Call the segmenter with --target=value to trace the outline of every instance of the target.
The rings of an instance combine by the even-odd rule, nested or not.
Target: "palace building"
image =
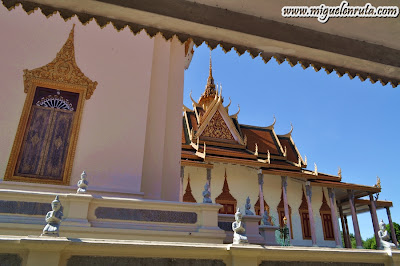
[[[215,85],[210,57],[209,76],[203,93],[197,102],[190,96],[193,108],[183,107],[182,150],[181,197],[184,202],[202,202],[203,184],[208,183],[212,192],[212,201],[223,205],[218,214],[234,214],[237,208],[244,210],[247,196],[254,205],[255,214],[262,215],[265,209],[276,224],[282,226],[284,216],[289,220],[292,245],[325,246],[333,247],[342,245],[338,221],[341,220],[346,247],[350,247],[348,216],[352,217],[357,244],[361,248],[361,238],[356,214],[370,210],[369,206],[376,205],[371,210],[373,224],[377,223],[376,208],[388,208],[392,206],[391,201],[377,201],[371,205],[374,193],[379,193],[380,189],[379,181],[374,187],[342,182],[340,168],[337,176],[318,172],[316,164],[314,171],[307,169],[307,159],[302,157],[291,135],[293,128],[288,133],[280,135],[274,131],[275,119],[272,125],[265,127],[240,124],[237,113],[233,114],[228,113],[231,102],[225,104],[221,89]],[[358,199],[367,196],[368,200]]]

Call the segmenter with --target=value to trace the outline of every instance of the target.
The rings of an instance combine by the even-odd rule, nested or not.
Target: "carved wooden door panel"
[[[27,131],[25,135],[23,145],[21,149],[15,173],[20,176],[37,177],[40,173],[40,165],[42,164],[44,151],[46,148],[46,140],[49,136],[45,136],[49,133],[50,124],[52,115],[52,110],[49,108],[41,107],[37,106],[33,106],[29,119]]]
[[[24,138],[18,159],[15,171],[15,175],[19,176],[37,178],[47,180],[63,180],[63,176],[69,145],[70,137],[74,116],[74,105],[61,96],[55,94],[55,90],[44,88],[39,88],[36,94],[42,96],[45,92],[47,96],[43,97],[32,106],[30,115]]]

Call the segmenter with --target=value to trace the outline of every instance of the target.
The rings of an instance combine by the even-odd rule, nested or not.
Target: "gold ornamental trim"
[[[57,54],[53,61],[44,66],[31,70],[24,69],[24,89],[25,93],[32,89],[36,89],[33,85],[34,81],[44,82],[49,84],[70,85],[81,87],[86,90],[85,99],[90,99],[97,85],[97,82],[92,80],[85,76],[76,63],[75,57],[74,40],[74,30],[75,24],[72,29],[67,40],[61,49]]]

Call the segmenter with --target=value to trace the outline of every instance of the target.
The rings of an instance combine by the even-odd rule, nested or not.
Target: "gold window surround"
[[[24,83],[24,92],[27,94],[18,126],[5,174],[4,180],[36,183],[40,183],[64,185],[69,185],[76,148],[84,104],[92,95],[98,83],[87,78],[77,65],[75,60],[74,41],[74,24],[67,40],[52,62],[42,67],[31,70],[25,69],[23,77]],[[17,164],[20,151],[23,144],[25,133],[27,130],[29,118],[32,109],[35,92],[37,87],[43,87],[63,91],[77,93],[79,97],[73,120],[63,174],[62,180],[56,180],[19,176],[15,175],[15,171]]]

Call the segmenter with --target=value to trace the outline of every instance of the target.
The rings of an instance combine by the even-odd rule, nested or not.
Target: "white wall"
[[[238,206],[244,212],[247,195],[249,196],[252,204],[252,210],[254,213],[254,205],[258,198],[259,189],[258,186],[258,170],[249,167],[237,165],[218,163],[214,163],[214,168],[212,169],[211,192],[211,196],[214,203],[216,198],[222,191],[225,168],[227,169],[227,178],[230,192],[238,202]],[[300,206],[302,197],[302,188],[303,182],[294,179],[288,178],[288,202],[292,209],[292,215],[293,237],[292,244],[302,246],[312,246],[311,240],[303,240],[300,216],[298,210]],[[281,191],[281,176],[264,175],[264,198],[270,208],[270,213],[275,219],[275,223],[279,224],[278,218],[277,207],[280,201]],[[319,212],[322,202],[322,187],[312,187],[312,204],[314,217],[316,228],[317,246],[335,247],[335,240],[329,241],[324,240],[321,218]],[[184,194],[187,184],[187,178],[190,173],[192,193],[198,203],[203,201],[202,193],[206,180],[206,168],[190,167],[186,166],[183,187]],[[325,187],[325,196],[329,205],[329,198]]]

